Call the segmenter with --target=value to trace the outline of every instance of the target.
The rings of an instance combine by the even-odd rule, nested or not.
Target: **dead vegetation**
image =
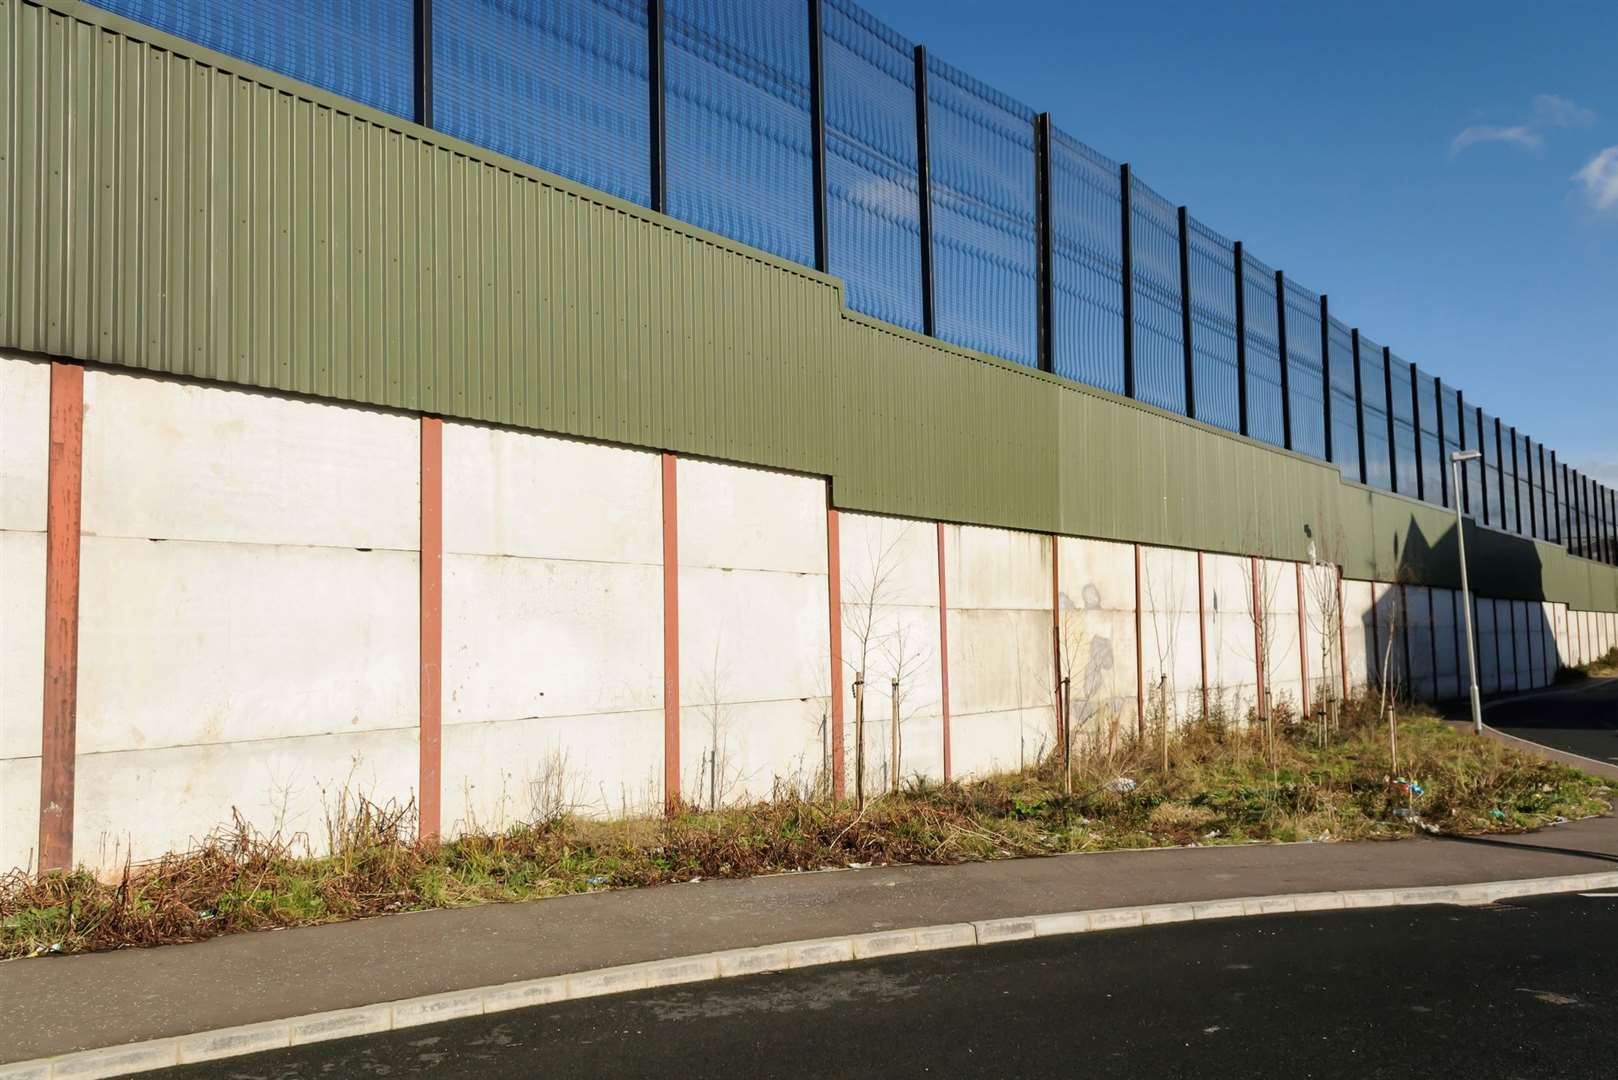
[[[777,799],[711,810],[689,807],[670,818],[596,821],[545,813],[532,824],[435,843],[415,841],[414,809],[350,802],[328,822],[328,855],[313,857],[291,842],[256,832],[239,819],[190,851],[127,869],[115,882],[82,871],[0,879],[0,957],[11,958],[193,941],[234,932],[332,922],[408,910],[523,900],[573,892],[865,864],[940,864],[1075,851],[1196,844],[1397,837],[1421,827],[1452,832],[1515,830],[1606,811],[1614,793],[1598,779],[1456,732],[1430,713],[1412,713],[1398,722],[1398,772],[1391,769],[1388,727],[1374,698],[1348,704],[1330,731],[1280,712],[1269,724],[1230,724],[1215,709],[1170,739],[1166,769],[1161,741],[1151,732],[1073,757],[1073,795],[1063,794],[1065,772],[1056,757],[1024,772],[947,785],[911,778],[899,793],[871,799],[866,805],[807,799],[784,788]]]

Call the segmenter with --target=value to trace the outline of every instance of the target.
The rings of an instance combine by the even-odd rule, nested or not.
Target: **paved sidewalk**
[[[907,927],[1087,909],[1273,894],[1444,885],[1618,870],[1618,817],[1562,825],[1533,835],[1459,840],[1423,838],[1399,842],[1275,845],[1100,853],[949,867],[904,867],[791,875],[572,896],[536,902],[400,915],[330,926],[232,936],[198,944],[0,964],[0,1063],[615,965],[773,943]]]

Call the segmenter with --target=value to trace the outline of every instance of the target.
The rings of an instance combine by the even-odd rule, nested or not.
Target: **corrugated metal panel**
[[[1340,483],[1335,469],[1139,404],[848,314],[830,279],[519,165],[81,8],[79,17],[26,0],[0,0],[0,54],[15,58],[0,86],[0,146],[11,147],[0,175],[8,243],[0,259],[0,347],[667,449],[830,476],[839,507],[1286,558],[1305,557],[1310,539],[1352,576],[1390,578],[1402,569],[1436,585],[1454,583],[1452,519],[1438,508]],[[1545,594],[1584,608],[1618,594],[1618,574],[1544,545],[1480,529],[1478,562],[1524,597]]]

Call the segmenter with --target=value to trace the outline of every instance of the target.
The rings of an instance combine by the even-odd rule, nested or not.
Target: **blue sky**
[[[1565,461],[1618,482],[1618,3],[1431,2],[1111,4],[1052,0],[861,0],[866,8],[932,52],[1052,117],[1065,130],[1134,170],[1155,189],[1313,290],[1330,293],[1334,314],[1465,391],[1469,399],[1559,451]]]

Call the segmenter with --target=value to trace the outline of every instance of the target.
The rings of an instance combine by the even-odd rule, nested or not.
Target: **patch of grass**
[[[944,785],[917,777],[900,793],[857,806],[790,795],[712,812],[689,808],[670,818],[597,821],[552,814],[540,823],[438,843],[416,841],[413,811],[344,800],[328,826],[330,855],[315,857],[251,829],[240,818],[194,849],[126,870],[115,882],[80,871],[0,878],[0,957],[13,958],[199,940],[227,933],[332,922],[400,911],[518,901],[576,892],[862,864],[943,864],[1065,852],[1201,844],[1401,837],[1418,828],[1409,811],[1431,830],[1462,833],[1517,830],[1608,811],[1615,792],[1601,780],[1459,732],[1425,710],[1410,710],[1397,724],[1398,768],[1393,767],[1388,729],[1372,700],[1347,703],[1333,732],[1282,717],[1271,724],[1194,723],[1170,740],[1166,770],[1160,730],[1075,760],[1072,795],[1055,760],[1021,772]]]
[[[1618,676],[1618,646],[1614,646],[1601,656],[1580,665],[1559,668],[1555,682],[1562,683],[1580,682],[1592,678],[1601,678]]]

